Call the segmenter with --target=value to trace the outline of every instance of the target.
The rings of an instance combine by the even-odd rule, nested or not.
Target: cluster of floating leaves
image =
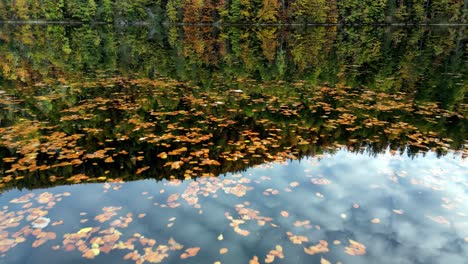
[[[301,82],[293,84],[277,83],[256,83],[249,80],[237,80],[237,84],[244,89],[231,89],[221,86],[210,89],[204,89],[185,83],[167,79],[125,79],[120,76],[96,81],[74,84],[68,93],[58,97],[57,91],[37,97],[33,94],[36,87],[22,89],[24,96],[1,106],[2,111],[13,114],[11,125],[0,128],[1,172],[0,187],[21,186],[33,187],[94,181],[105,181],[109,178],[123,177],[127,180],[150,176],[158,172],[158,177],[186,179],[202,176],[215,176],[221,173],[241,170],[247,167],[267,161],[283,161],[344,147],[357,151],[371,148],[377,152],[390,148],[395,151],[410,147],[412,152],[432,150],[444,152],[450,149],[462,149],[466,141],[462,138],[451,138],[455,133],[448,133],[446,127],[461,127],[465,121],[465,104],[458,113],[440,109],[436,103],[418,103],[409,95],[403,93],[391,94],[339,86],[333,87],[313,87]],[[43,100],[53,105],[54,112],[39,115],[33,111]],[[327,184],[327,179],[316,179],[317,184]]]
[[[43,228],[47,227],[52,220],[46,217],[50,211],[56,206],[56,203],[61,202],[64,197],[71,196],[69,192],[54,194],[45,191],[36,197],[32,192],[14,199],[10,201],[11,205],[4,205],[0,213],[0,255],[19,245],[17,244],[25,243],[29,237],[34,237],[34,241],[30,245],[35,248],[41,246],[50,240],[56,239],[56,232],[51,232],[43,231]],[[55,226],[63,224],[62,220],[57,219],[50,226]],[[9,229],[14,229],[14,232]]]

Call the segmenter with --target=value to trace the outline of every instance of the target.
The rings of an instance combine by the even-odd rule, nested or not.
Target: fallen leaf
[[[184,253],[182,253],[180,257],[181,259],[185,259],[187,258],[196,256],[200,250],[200,247],[193,247],[195,248],[190,248],[186,249]]]
[[[259,264],[259,261],[257,256],[254,256],[249,262],[249,264]]]
[[[345,253],[346,253],[353,256],[358,255],[364,255],[366,252],[366,248],[363,244],[356,241],[349,239],[350,245],[346,247],[345,248]]]
[[[92,229],[92,227],[85,227],[87,228],[83,228],[78,231],[77,234],[87,233],[91,231]]]
[[[329,252],[328,246],[328,242],[323,240],[320,240],[318,244],[316,245],[311,246],[307,248],[304,248],[304,252],[307,254],[312,255],[319,253],[324,253]]]

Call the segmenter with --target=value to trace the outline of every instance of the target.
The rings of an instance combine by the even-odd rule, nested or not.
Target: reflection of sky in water
[[[285,258],[274,263],[314,263],[323,257],[334,263],[341,261],[345,263],[465,263],[468,258],[468,243],[464,240],[468,235],[468,198],[467,162],[451,155],[437,159],[433,153],[411,159],[405,156],[357,154],[341,151],[333,155],[326,155],[319,160],[315,158],[292,162],[287,165],[263,165],[246,171],[241,174],[252,181],[241,185],[254,187],[245,196],[239,197],[217,190],[217,197],[198,195],[201,208],[197,209],[180,199],[181,206],[173,209],[160,207],[172,193],[184,193],[190,181],[174,186],[164,182],[148,180],[125,183],[120,190],[111,190],[105,193],[102,184],[75,185],[33,191],[37,194],[45,191],[56,193],[67,191],[73,194],[56,205],[48,214],[52,221],[62,219],[66,223],[61,226],[49,226],[44,230],[57,232],[59,239],[65,233],[76,232],[82,227],[105,225],[92,220],[106,206],[122,206],[121,215],[131,212],[135,215],[133,221],[127,229],[118,229],[127,237],[137,232],[164,244],[171,237],[186,247],[202,247],[197,257],[187,259],[187,263],[212,263],[217,260],[223,263],[246,263],[256,254],[263,263],[267,253],[277,245],[283,245]],[[6,263],[62,263],[66,257],[68,263],[84,263],[80,252],[52,251],[51,246],[62,243],[58,238],[36,249],[30,250],[30,241],[18,245],[0,259]],[[240,227],[251,232],[246,238],[234,232],[224,212],[238,217],[234,206],[245,202],[251,202],[247,207],[259,211],[260,215],[273,218],[274,228],[268,223],[261,227],[254,221],[248,221]],[[350,256],[344,253],[344,247],[349,244],[348,239],[353,239],[367,246],[367,253],[363,256]],[[122,258],[128,251],[116,251],[106,254],[101,254],[94,260],[85,262],[113,263],[122,262]],[[328,240],[330,252],[311,256],[305,254],[303,248],[317,244],[319,240]],[[289,231],[307,237],[309,241],[301,245],[292,244],[285,233]],[[0,195],[0,201],[4,204],[26,192],[12,191]],[[323,177],[332,182],[327,185],[315,185],[310,180]],[[180,252],[169,254],[168,262],[180,262]],[[310,220],[312,228],[294,226],[294,222]],[[443,216],[449,223],[437,223],[430,219]],[[278,195],[263,195],[268,188],[279,191]],[[237,175],[226,175],[219,178],[241,180]],[[227,247],[230,251],[224,255],[219,255],[219,248]],[[176,217],[174,226],[167,227],[170,217]],[[289,217],[281,217],[280,211],[289,211]],[[380,224],[370,223],[373,218],[380,218]],[[206,186],[206,181],[197,180],[200,187]],[[218,234],[223,234],[225,240],[217,241]],[[135,216],[140,213],[147,213],[143,219]],[[299,182],[297,187],[291,187],[290,182]],[[333,245],[334,240],[342,241],[340,245]],[[404,214],[397,214],[392,210],[402,210]],[[79,223],[84,218],[90,219],[87,223]],[[80,216],[80,212],[86,212],[87,216]],[[352,207],[356,203],[360,208]]]

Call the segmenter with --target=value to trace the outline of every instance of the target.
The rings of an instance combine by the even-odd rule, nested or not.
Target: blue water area
[[[146,180],[97,184],[83,184],[32,190],[10,190],[0,196],[3,207],[0,213],[2,244],[10,247],[1,254],[0,263],[62,263],[66,257],[66,263],[154,263],[160,261],[167,263],[246,263],[257,256],[260,263],[271,261],[275,263],[316,263],[327,260],[331,263],[464,263],[468,257],[468,199],[467,161],[453,153],[439,158],[433,153],[411,157],[405,154],[384,153],[376,155],[366,152],[354,153],[343,150],[297,161],[263,164],[235,174],[228,174],[217,177],[202,177],[195,180]],[[32,245],[49,231],[57,236],[36,247]],[[41,217],[51,220],[43,229],[33,228]],[[181,258],[186,250],[196,248],[194,256]],[[41,230],[31,234],[17,232],[28,227],[32,230]],[[16,222],[18,226],[6,227],[5,221]],[[82,237],[70,238],[69,234]],[[15,220],[18,215],[24,219]],[[121,225],[130,219],[126,226]]]

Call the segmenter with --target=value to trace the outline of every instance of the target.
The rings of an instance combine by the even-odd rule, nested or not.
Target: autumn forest
[[[101,22],[133,22],[137,21],[179,23],[221,23],[254,24],[262,23],[287,24],[296,23],[300,24],[309,23],[373,24],[396,23],[412,24],[417,23],[465,23],[467,18],[467,2],[462,0],[223,0],[219,1],[213,0],[66,0],[1,0],[0,5],[0,20],[31,20]]]

